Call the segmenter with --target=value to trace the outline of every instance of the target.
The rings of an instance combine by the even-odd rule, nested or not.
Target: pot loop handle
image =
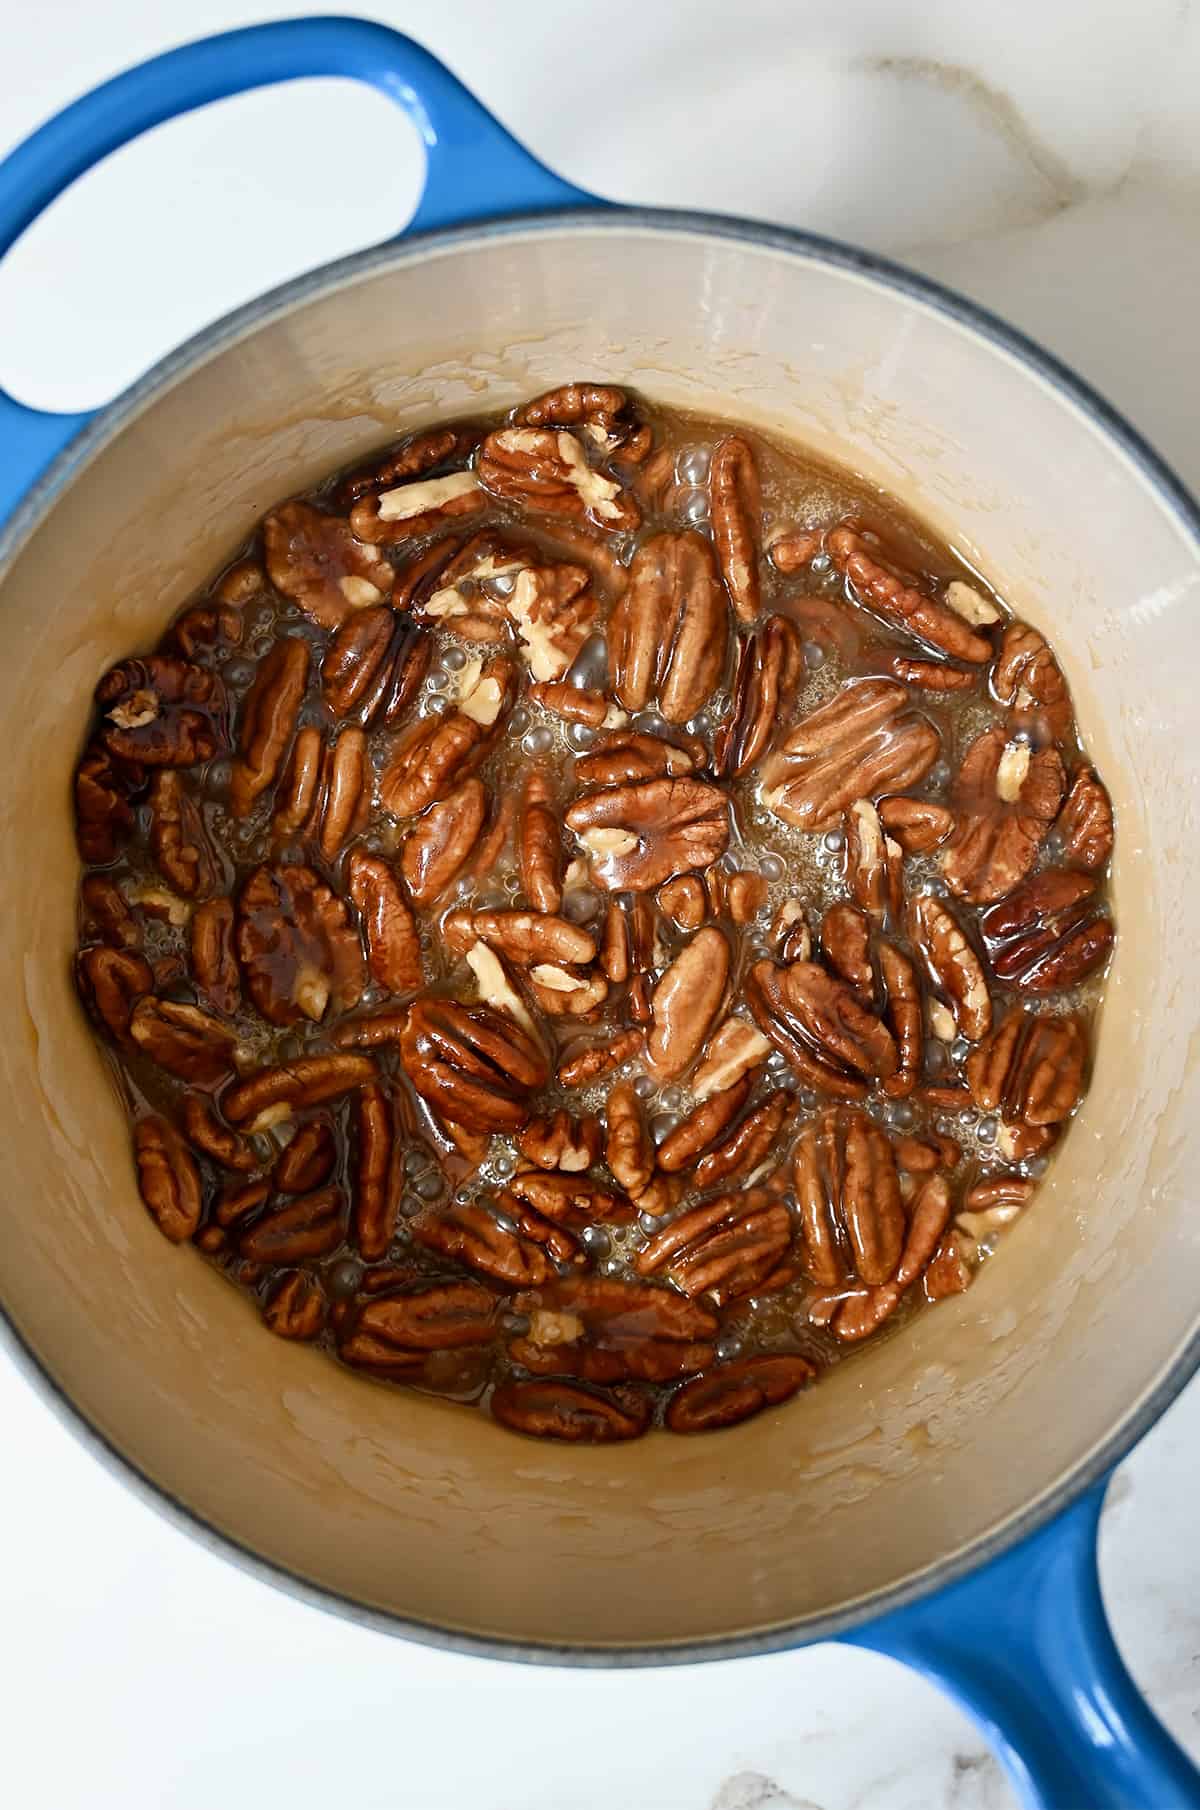
[[[886,1654],[930,1677],[980,1724],[1027,1810],[1200,1810],[1200,1773],[1146,1705],[1114,1645],[1102,1603],[1097,1564],[1097,1538],[1106,1480],[1092,1488],[1047,1526],[976,1572],[923,1599],[843,1636],[844,1641]]]
[[[0,259],[30,225],[72,182],[116,149],[159,124],[214,101],[271,84],[313,77],[351,77],[376,87],[407,112],[424,146],[426,164],[423,194],[407,232],[420,232],[496,216],[531,213],[556,207],[594,205],[596,199],[559,178],[525,149],[435,57],[405,36],[381,24],[349,17],[313,17],[260,25],[214,35],[157,56],[96,87],[39,128],[0,163]],[[53,414],[27,408],[0,391],[0,525],[35,481],[92,418],[91,414]]]

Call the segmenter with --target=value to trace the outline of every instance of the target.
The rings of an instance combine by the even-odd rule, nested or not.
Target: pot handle
[[[243,91],[306,77],[349,77],[375,86],[405,110],[420,136],[426,155],[425,187],[408,231],[423,231],[500,215],[520,214],[569,205],[597,205],[596,199],[559,178],[530,154],[436,58],[409,38],[381,24],[350,17],[312,17],[234,30],[194,42],[150,59],[93,89],[39,128],[0,163],[0,259],[46,207],[79,176],[131,139],[174,117]],[[24,407],[0,391],[0,525],[53,459],[74,439],[91,414],[50,414]]]
[[[1097,1536],[1106,1478],[1045,1527],[977,1572],[842,1638],[902,1661],[940,1685],[982,1726],[1027,1810],[1200,1810],[1200,1773],[1151,1712],[1119,1657],[1103,1610],[1097,1564]]]

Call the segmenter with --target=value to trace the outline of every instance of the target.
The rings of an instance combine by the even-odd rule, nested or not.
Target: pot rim
[[[869,280],[920,303],[1004,353],[1059,393],[1122,451],[1200,550],[1200,504],[1174,471],[1120,412],[1061,360],[987,308],[885,256],[811,232],[698,211],[606,206],[548,210],[422,233],[346,256],[266,292],[190,337],[94,415],[32,485],[0,531],[0,584],[28,538],[87,464],[162,392],[235,343],[289,312],[375,273],[417,262],[428,252],[514,235],[649,229],[787,252]],[[78,1408],[24,1338],[0,1301],[0,1346],[84,1447],[150,1507],[213,1553],[306,1603],[377,1631],[474,1657],[585,1668],[664,1666],[752,1656],[831,1639],[926,1597],[989,1563],[1043,1526],[1112,1470],[1159,1418],[1200,1367],[1200,1319],[1162,1378],[1077,1466],[987,1535],[905,1580],[826,1614],[753,1632],[660,1645],[598,1646],[504,1639],[412,1620],[312,1582],[221,1531],[123,1454]]]

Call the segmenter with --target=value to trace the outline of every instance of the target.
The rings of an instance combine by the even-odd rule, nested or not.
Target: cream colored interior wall
[[[1138,474],[1057,396],[949,323],[858,278],[766,251],[653,232],[572,229],[415,257],[260,329],[172,388],[104,451],[56,508],[0,587],[4,642],[0,705],[14,754],[0,807],[1,995],[10,1005],[0,1058],[7,1189],[0,1215],[0,1298],[72,1399],[135,1463],[223,1531],[314,1581],[419,1620],[528,1639],[655,1642],[731,1632],[819,1613],[896,1581],[988,1531],[1056,1481],[1160,1375],[1192,1326],[1200,1283],[1200,1242],[1188,1171],[1196,1168],[1195,1006],[1189,964],[1198,891],[1192,698],[1199,556]],[[516,1441],[481,1418],[364,1382],[265,1334],[247,1307],[192,1253],[166,1247],[135,1199],[124,1123],[68,984],[76,878],[67,789],[95,678],[114,657],[154,641],[172,610],[274,500],[413,423],[500,404],[576,374],[628,380],[665,400],[752,420],[816,445],[911,499],[984,568],[1064,653],[1088,735],[1118,802],[1120,945],[1092,1095],[1040,1202],[970,1292],[838,1371],[798,1405],[708,1441],[655,1438],[618,1450],[567,1451]]]

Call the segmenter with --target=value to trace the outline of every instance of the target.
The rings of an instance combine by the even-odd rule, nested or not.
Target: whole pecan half
[[[1049,869],[1030,875],[1013,892],[981,914],[980,925],[996,977],[1024,992],[1044,993],[1073,987],[1105,962],[1114,942],[1112,919],[1097,906],[1095,880],[1086,874]]]
[[[139,1120],[134,1130],[134,1145],[139,1191],[145,1206],[161,1232],[173,1243],[179,1243],[192,1236],[198,1227],[202,1206],[202,1189],[198,1167],[180,1136],[163,1117],[154,1116]]]
[[[194,1149],[224,1168],[247,1176],[259,1167],[258,1158],[249,1142],[221,1122],[208,1099],[201,1093],[186,1093],[182,1101],[183,1126],[188,1141]]]
[[[220,1012],[229,1015],[236,1011],[241,998],[240,975],[234,945],[235,920],[233,903],[228,897],[221,897],[203,902],[192,915],[190,926],[190,948],[192,972],[197,986]]]
[[[120,1044],[128,1041],[133,1011],[142,998],[150,994],[154,986],[154,976],[150,966],[141,955],[133,951],[94,946],[78,952],[75,967],[77,988],[85,1005],[95,1020]]]
[[[362,497],[350,510],[350,528],[360,541],[374,544],[401,542],[459,526],[467,518],[479,515],[489,504],[474,472],[462,470],[401,483]]]
[[[937,802],[901,796],[882,798],[877,807],[880,822],[885,833],[896,842],[904,853],[915,854],[927,852],[939,846],[951,833],[955,826],[954,813]]]
[[[634,1260],[639,1275],[667,1277],[689,1298],[707,1295],[720,1306],[751,1293],[768,1291],[775,1285],[774,1274],[782,1266],[792,1243],[792,1225],[787,1206],[760,1187],[723,1194],[690,1209],[656,1232]]]
[[[413,1002],[400,1046],[401,1062],[413,1086],[435,1111],[475,1132],[516,1131],[530,1119],[530,1095],[545,1083],[549,1072],[543,1050],[521,1027],[487,1007],[466,1008],[449,999],[431,996]]]
[[[532,427],[506,427],[488,435],[480,446],[477,468],[479,482],[492,496],[538,512],[580,520],[589,519],[609,531],[636,530],[641,517],[634,500],[616,481],[590,466],[582,442],[572,433]]]
[[[577,1229],[589,1224],[626,1225],[635,1217],[633,1204],[625,1195],[617,1193],[584,1175],[527,1170],[514,1177],[501,1197],[501,1206],[507,1210],[525,1208],[557,1225]]]
[[[354,1139],[353,1184],[351,1220],[353,1240],[364,1259],[371,1263],[385,1257],[394,1233],[402,1182],[396,1158],[393,1109],[387,1096],[378,1082],[370,1082],[357,1091],[351,1104]]]
[[[282,1273],[273,1284],[265,1300],[262,1311],[264,1323],[277,1336],[298,1341],[307,1341],[316,1338],[324,1328],[327,1316],[327,1304],[319,1283],[312,1277],[299,1270],[290,1270]]]
[[[782,968],[764,959],[753,966],[747,988],[748,1003],[764,1035],[781,1051],[804,1082],[841,1098],[856,1099],[865,1094],[870,1084],[895,1077],[900,1063],[896,1043],[886,1025],[859,1000],[852,989],[813,962],[796,962]]]
[[[752,770],[767,751],[774,735],[791,710],[804,668],[803,645],[800,630],[786,616],[772,615],[742,645],[734,686],[731,716],[714,737],[714,766],[718,774],[740,778]]]
[[[497,738],[510,698],[514,675],[511,662],[499,656],[490,661],[460,694],[457,706],[442,717],[435,716],[420,721],[400,743],[380,778],[380,799],[385,809],[397,817],[417,814],[442,797],[480,764]]]
[[[907,919],[910,938],[922,956],[933,984],[950,1002],[959,1034],[975,1044],[992,1028],[992,1005],[983,964],[951,910],[932,894],[919,894],[910,901]]]
[[[696,1186],[703,1189],[722,1184],[739,1175],[749,1175],[752,1180],[774,1168],[782,1159],[780,1135],[797,1108],[796,1096],[781,1089],[767,1095],[719,1142],[709,1149],[696,1166],[693,1179]]]
[[[1114,838],[1113,808],[1108,793],[1092,767],[1083,766],[1075,774],[1055,827],[1063,841],[1065,856],[1069,865],[1091,871],[1102,869],[1111,857]]]
[[[254,871],[244,885],[238,900],[235,942],[247,989],[258,1012],[273,1025],[284,1026],[308,1019],[319,1023],[331,1003],[335,1011],[347,1011],[359,1001],[366,979],[362,950],[345,902],[337,897],[314,870],[305,866],[273,867],[263,865]]]
[[[874,1285],[888,1282],[897,1271],[905,1236],[905,1217],[894,1153],[885,1132],[861,1111],[835,1107],[803,1129],[794,1157],[794,1180],[801,1221],[800,1246],[804,1271],[819,1286],[833,1290],[855,1279]]]
[[[822,921],[820,932],[821,951],[829,967],[867,1003],[871,1003],[874,993],[874,973],[871,957],[871,927],[866,914],[857,907],[840,900],[829,907]]]
[[[968,1056],[966,1070],[972,1100],[985,1112],[999,1112],[1006,1121],[1015,1121],[1032,1127],[1053,1126],[1069,1116],[1083,1096],[1088,1049],[1087,1031],[1082,1020],[1076,1016],[1053,1016],[1014,1011]]]
[[[469,458],[481,439],[481,430],[460,423],[426,429],[407,435],[398,443],[342,478],[333,493],[334,505],[340,509],[348,509],[361,500],[397,486],[408,480],[424,476]]]
[[[482,940],[495,948],[515,964],[522,967],[545,963],[579,965],[590,963],[596,956],[596,941],[590,933],[564,917],[552,913],[515,910],[480,910],[458,909],[447,914],[442,925],[443,941],[453,952],[465,952],[475,940]]]
[[[255,1132],[292,1117],[297,1110],[322,1104],[374,1079],[377,1070],[369,1057],[340,1052],[304,1057],[261,1070],[230,1087],[222,1098],[222,1111],[229,1122]]]
[[[515,1142],[519,1153],[539,1169],[577,1174],[587,1170],[598,1160],[601,1147],[600,1123],[592,1113],[575,1120],[562,1107],[553,1112],[531,1120],[517,1135]]]
[[[535,1437],[555,1439],[571,1443],[608,1443],[640,1437],[650,1424],[650,1403],[628,1392],[620,1400],[555,1379],[504,1383],[494,1389],[489,1405],[494,1418],[509,1429]]]
[[[465,1282],[439,1284],[418,1292],[390,1294],[358,1300],[339,1330],[339,1355],[345,1362],[383,1375],[403,1377],[422,1371],[430,1352],[489,1345],[496,1336],[495,1317],[498,1298],[480,1284]]]
[[[141,768],[115,762],[107,749],[98,741],[89,745],[76,770],[74,782],[76,837],[80,855],[88,863],[106,864],[114,860],[134,822],[134,815],[128,797],[145,783]]]
[[[691,1078],[690,1089],[695,1099],[702,1101],[715,1093],[727,1090],[764,1062],[770,1053],[770,1046],[761,1032],[743,1019],[731,1017],[724,1021],[709,1041],[701,1061]]]
[[[365,731],[348,726],[326,738],[316,728],[302,728],[296,736],[289,763],[278,792],[272,830],[277,843],[303,842],[316,847],[327,862],[333,865],[346,842],[365,828],[370,808],[370,778]]]
[[[761,596],[759,568],[762,503],[754,451],[742,435],[734,433],[720,440],[712,452],[709,479],[710,513],[714,539],[725,585],[739,621],[749,623],[758,615]]]
[[[724,674],[728,641],[728,610],[709,543],[695,532],[658,534],[642,544],[633,560],[628,589],[614,608],[608,624],[609,689],[627,711],[641,711],[656,697],[661,715],[672,723],[684,724],[702,709]]]
[[[156,654],[123,661],[108,671],[96,686],[95,698],[105,722],[100,739],[110,754],[120,760],[150,767],[185,767],[209,760],[226,746],[224,688],[216,674],[176,656]]]
[[[395,573],[390,563],[355,534],[345,521],[303,502],[291,502],[272,512],[263,523],[264,561],[272,584],[324,630],[336,630],[354,611],[382,603],[390,589]]]
[[[765,1353],[735,1360],[687,1383],[674,1395],[666,1411],[665,1424],[674,1433],[708,1432],[745,1421],[766,1409],[789,1400],[817,1374],[815,1365],[798,1354]]]
[[[551,790],[544,774],[535,769],[527,778],[519,826],[519,849],[522,886],[534,911],[558,913],[562,902],[562,841],[559,821],[551,801]]]
[[[848,682],[786,735],[778,751],[769,757],[762,769],[762,799],[767,808],[786,821],[811,832],[834,828],[854,801],[916,784],[937,759],[941,739],[931,722],[912,711],[908,692],[892,680],[876,678]]]
[[[322,694],[327,707],[336,719],[352,719],[364,728],[397,726],[404,718],[429,668],[433,645],[432,639],[390,606],[380,605],[363,609],[347,619],[330,642],[322,661]]]
[[[891,943],[881,939],[877,951],[878,966],[885,993],[884,1018],[894,1038],[898,1056],[898,1067],[883,1083],[883,1091],[892,1098],[904,1098],[912,1093],[922,1073],[924,1045],[924,1025],[922,999],[913,962]]]
[[[283,1193],[307,1193],[319,1189],[330,1179],[338,1156],[338,1146],[332,1129],[326,1118],[317,1118],[300,1127],[280,1157],[274,1172],[273,1183],[276,1190]]]
[[[473,776],[462,781],[442,799],[428,807],[405,836],[401,856],[401,871],[413,903],[419,907],[430,906],[461,872],[480,838],[486,816],[489,795],[481,781]]]
[[[1009,741],[1002,726],[981,733],[967,751],[953,792],[958,824],[941,857],[942,872],[951,891],[974,904],[989,904],[1011,891],[1032,870],[1041,845],[1057,814],[1064,790],[1063,764],[1056,749],[1049,747],[1034,751],[1027,742]]]
[[[164,1069],[200,1087],[213,1087],[231,1073],[238,1044],[237,1034],[227,1023],[198,1007],[159,999],[149,994],[138,1001],[129,1020],[129,1033],[134,1044]]]
[[[590,751],[577,759],[575,771],[577,781],[584,786],[609,786],[646,781],[663,776],[677,776],[693,772],[699,763],[693,750],[659,736],[624,728],[606,732],[599,736]]]
[[[846,882],[852,901],[878,924],[898,916],[901,904],[902,882],[902,848],[885,831],[878,810],[868,798],[852,802],[846,813],[844,826]]]
[[[459,1262],[491,1280],[512,1288],[538,1287],[554,1272],[541,1245],[521,1236],[502,1225],[481,1201],[462,1205],[456,1204],[418,1217],[410,1227],[414,1240],[424,1247]]]
[[[516,628],[532,679],[540,683],[561,680],[595,627],[597,602],[589,587],[590,575],[586,568],[577,565],[549,563],[543,560],[526,563],[519,569],[503,602],[508,618]]]
[[[236,1242],[237,1253],[248,1261],[277,1264],[294,1264],[328,1255],[342,1242],[344,1203],[340,1190],[334,1185],[307,1195],[289,1198],[285,1203],[269,1206],[243,1227],[239,1224]]]
[[[652,1023],[647,1040],[648,1058],[660,1077],[674,1081],[689,1068],[706,1041],[724,997],[730,969],[730,947],[722,931],[710,926],[699,930],[672,960],[655,987],[652,998]]]
[[[231,770],[230,803],[235,818],[248,815],[259,797],[274,785],[287,754],[307,686],[310,654],[304,640],[286,635],[274,643],[260,663],[243,703],[238,726],[238,751]]]
[[[571,427],[582,424],[599,427],[607,438],[624,438],[634,430],[629,399],[624,391],[614,386],[572,382],[543,393],[517,409],[512,416],[514,425],[536,427]]]
[[[380,857],[354,847],[347,857],[345,886],[359,915],[367,950],[367,968],[373,980],[389,992],[400,995],[417,991],[424,981],[420,943],[416,922],[390,865]]]
[[[730,830],[727,799],[719,788],[693,777],[659,779],[605,789],[577,800],[565,813],[565,823],[586,850],[597,881],[608,891],[651,891],[676,874],[708,867],[726,851]]]
[[[154,774],[148,800],[151,817],[149,833],[150,846],[160,872],[177,894],[189,899],[199,898],[212,889],[215,877],[213,858],[198,806],[187,791],[177,770],[163,767]]]
[[[625,1381],[663,1382],[696,1373],[711,1364],[718,1323],[714,1315],[678,1294],[662,1288],[597,1277],[570,1277],[547,1285],[530,1314],[529,1333],[513,1338],[509,1347],[511,1359],[537,1375],[566,1375],[597,1383]]]
[[[1066,682],[1053,654],[1042,636],[1028,623],[1011,622],[1005,629],[992,675],[992,687],[997,698],[1009,707],[1013,727],[1025,727],[1044,740],[1064,741],[1070,734],[1074,718]]]
[[[992,658],[992,641],[972,628],[958,611],[922,590],[885,563],[877,539],[844,525],[826,535],[826,548],[836,568],[844,575],[856,600],[889,623],[908,632],[952,658],[980,665]]]

